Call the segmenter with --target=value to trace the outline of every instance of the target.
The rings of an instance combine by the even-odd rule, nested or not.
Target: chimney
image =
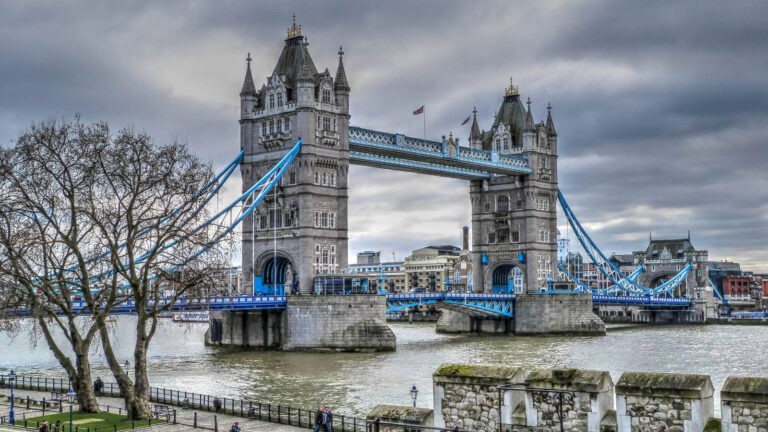
[[[468,252],[469,248],[469,227],[464,225],[463,230],[463,250]]]

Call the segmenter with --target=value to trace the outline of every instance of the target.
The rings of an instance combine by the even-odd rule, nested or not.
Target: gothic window
[[[277,105],[278,107],[282,107],[283,105],[283,97],[282,93],[278,93],[277,96]]]
[[[545,242],[543,243],[549,242],[550,235],[549,230],[544,229],[540,229],[538,232],[538,241],[541,242]]]
[[[331,228],[335,228],[335,213],[331,212],[330,214],[329,212],[329,227]]]
[[[277,122],[277,132],[282,132],[282,119],[278,119]]]
[[[536,198],[537,210],[544,211],[549,211],[549,200],[545,197]]]
[[[290,118],[286,118],[284,123],[286,131],[289,131],[290,129]]]
[[[263,230],[267,228],[267,219],[266,215],[260,215],[259,220],[259,229],[261,229]]]
[[[496,243],[496,240],[495,233],[489,233],[488,236],[488,243],[491,244]]]
[[[289,172],[289,184],[293,185],[296,184],[297,181],[296,176],[296,172],[297,171],[293,170]]]
[[[314,174],[314,184],[320,184],[320,175],[319,171],[315,171]]]
[[[320,253],[321,248],[320,244],[316,244],[315,247],[315,253],[318,254]]]
[[[320,213],[319,211],[315,211],[314,214],[314,226],[316,227],[320,227]]]
[[[320,130],[322,129],[322,121],[323,117],[318,115],[317,118],[317,129]]]
[[[330,95],[330,90],[326,89],[325,88],[322,92],[322,102],[325,103],[329,103],[331,102]]]
[[[270,121],[269,126],[269,133],[272,134],[274,133],[274,125],[275,127],[274,121]]]
[[[328,212],[322,212],[321,215],[321,227],[326,228],[328,227]]]
[[[484,205],[484,211],[486,212],[490,212],[490,204],[489,202],[485,202]]]
[[[500,228],[497,233],[497,239],[498,243],[507,243],[509,240],[509,229],[507,228]]]
[[[267,124],[266,122],[262,122],[262,136],[268,135],[267,134]]]
[[[501,149],[500,146],[500,140],[498,139],[496,139],[495,143],[496,151],[499,151]]]
[[[520,233],[518,230],[514,230],[511,234],[511,241],[512,243],[516,243],[520,242]]]
[[[497,198],[497,211],[500,212],[505,212],[509,211],[509,198],[505,195],[499,195]]]
[[[508,138],[504,138],[503,141],[503,148],[504,150],[508,150],[509,146],[508,143]]]
[[[332,130],[331,129],[331,122],[329,117],[324,117],[323,120],[323,130],[328,131]]]
[[[269,108],[272,109],[275,107],[275,98],[274,94],[270,94],[269,97]]]
[[[323,263],[321,264],[328,264],[329,262],[329,253],[328,249],[324,248],[323,247],[321,258],[322,258],[321,262]]]
[[[325,186],[327,183],[327,174],[326,172],[322,172],[321,175],[321,185]]]
[[[330,248],[330,253],[333,255],[337,254],[336,253],[336,247],[335,245],[331,245]]]
[[[288,228],[291,227],[292,223],[291,216],[287,211],[285,214],[284,212],[284,227]]]
[[[328,182],[329,186],[336,186],[336,177],[335,172],[330,172]]]
[[[332,120],[332,130],[335,131],[337,130],[336,125],[336,119],[335,116]]]
[[[516,207],[518,210],[522,209],[522,200],[517,200],[516,203]]]

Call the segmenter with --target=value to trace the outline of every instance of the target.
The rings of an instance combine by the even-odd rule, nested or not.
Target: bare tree
[[[0,234],[11,269],[6,278],[24,298],[24,304],[40,323],[61,322],[59,327],[82,316],[88,316],[89,324],[83,337],[69,324],[67,334],[80,363],[87,364],[87,349],[97,332],[109,366],[125,399],[128,417],[138,419],[150,417],[147,353],[160,319],[188,291],[209,283],[212,270],[223,266],[216,244],[226,231],[224,226],[210,219],[206,204],[213,198],[218,187],[209,166],[190,153],[185,145],[177,142],[162,146],[155,145],[149,136],[127,129],[112,137],[104,123],[85,127],[77,121],[72,124],[44,124],[23,135],[15,148],[6,152],[4,167],[13,180],[8,187],[19,199],[4,204],[0,219],[12,221],[21,208],[29,208],[24,214],[44,227],[8,224],[7,235]],[[128,301],[134,302],[137,318],[133,368],[135,380],[131,380],[114,351],[110,334],[103,318],[117,305]],[[56,152],[57,167],[41,178],[34,177],[33,188],[24,179],[38,169],[39,164],[51,157]],[[67,229],[53,229],[48,226],[51,217],[40,217],[39,213],[63,202],[63,208],[55,226]],[[50,141],[51,136],[70,136],[74,132],[99,131],[96,135]],[[22,193],[40,185],[53,185],[46,195]],[[86,310],[73,310],[72,299],[81,295],[87,304]],[[61,181],[61,172],[73,172],[78,181]],[[90,383],[90,373],[83,369],[79,380]],[[52,148],[41,153],[21,144],[30,141],[30,147]],[[19,265],[30,256],[40,257],[34,263]],[[58,239],[71,230],[79,234]],[[54,351],[55,341],[45,338]]]
[[[99,244],[96,231],[82,210],[82,200],[94,179],[96,168],[88,155],[104,146],[108,139],[108,131],[105,124],[86,126],[77,121],[73,123],[50,123],[34,126],[19,138],[14,148],[0,150],[0,231],[0,285],[6,298],[14,300],[3,306],[18,312],[22,309],[34,319],[50,349],[69,376],[71,384],[78,397],[79,409],[84,412],[98,412],[98,406],[91,383],[89,349],[110,306],[103,293],[91,289],[92,273],[100,263],[94,259]],[[69,347],[59,344],[54,336],[57,331],[64,335]],[[89,307],[81,309],[75,299],[83,299]],[[69,357],[68,349],[72,350],[74,359]]]

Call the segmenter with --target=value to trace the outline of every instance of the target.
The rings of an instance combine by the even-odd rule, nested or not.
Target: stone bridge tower
[[[244,192],[286,154],[298,139],[302,138],[301,152],[283,177],[280,185],[262,202],[253,216],[243,221],[242,260],[243,293],[265,293],[296,288],[305,293],[311,291],[314,274],[334,273],[347,267],[347,217],[349,154],[349,88],[342,60],[343,51],[339,49],[339,61],[334,78],[327,69],[319,73],[308,51],[308,43],[294,17],[293,26],[289,28],[282,52],[272,73],[257,91],[251,73],[251,57],[247,57],[247,69],[241,93],[241,149],[245,150],[241,171]]]
[[[548,280],[557,276],[556,215],[557,189],[557,135],[548,105],[547,122],[534,123],[529,100],[527,110],[521,102],[517,87],[510,83],[490,131],[480,131],[475,116],[469,139],[472,148],[505,154],[526,157],[533,172],[527,176],[492,175],[489,180],[473,180],[469,186],[472,212],[473,254],[475,269],[473,274],[475,291],[493,292],[513,290],[518,293],[534,293],[547,288]]]

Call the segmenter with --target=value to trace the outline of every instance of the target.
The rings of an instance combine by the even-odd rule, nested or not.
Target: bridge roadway
[[[422,305],[441,303],[469,309],[476,313],[513,318],[516,294],[464,293],[450,293],[450,292],[421,294],[412,293],[394,294],[387,294],[387,313],[394,312]],[[168,311],[237,311],[278,310],[287,308],[287,296],[246,296],[223,296],[199,298],[180,298],[170,307]],[[691,299],[670,297],[598,295],[592,296],[594,305],[629,306],[641,306],[676,309],[690,307]],[[127,301],[114,307],[111,314],[134,314],[137,308],[134,301]],[[72,310],[76,313],[88,311],[86,300],[74,300]],[[168,306],[171,300],[166,298],[161,300],[157,305]],[[22,309],[17,312],[21,315],[26,315],[26,311]],[[147,306],[154,306],[151,302]]]

